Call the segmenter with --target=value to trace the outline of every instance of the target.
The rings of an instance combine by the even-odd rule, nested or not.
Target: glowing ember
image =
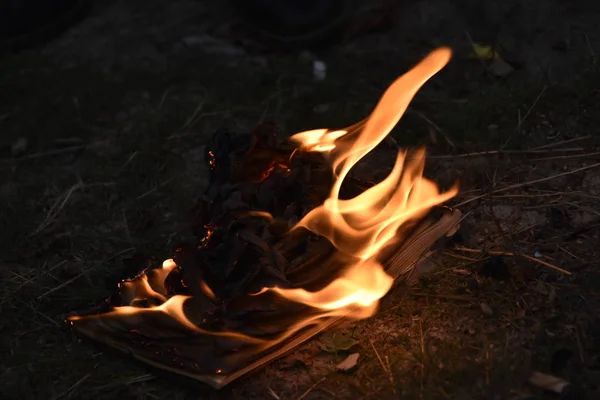
[[[104,314],[69,318],[71,323],[102,319],[102,329],[108,329],[115,319],[130,327],[127,331],[146,338],[135,322],[158,316],[166,317],[170,323],[160,322],[171,329],[167,341],[181,333],[232,339],[236,343],[228,345],[236,350],[245,348],[248,354],[271,348],[309,326],[318,324],[330,317],[367,318],[376,311],[379,301],[391,288],[394,281],[377,258],[385,248],[400,245],[406,230],[427,215],[434,208],[457,194],[457,186],[442,194],[435,183],[423,177],[425,152],[421,149],[409,158],[405,151],[399,152],[393,169],[385,179],[351,199],[339,199],[343,184],[349,177],[350,170],[386,137],[397,123],[422,85],[448,63],[451,55],[450,49],[441,48],[433,52],[389,87],[366,122],[344,130],[317,129],[296,134],[291,138],[300,148],[284,155],[280,154],[274,160],[263,157],[259,165],[265,167],[256,174],[254,170],[247,173],[261,183],[278,171],[293,174],[290,163],[297,154],[320,153],[329,160],[334,173],[333,184],[326,200],[303,217],[289,233],[293,234],[304,228],[328,240],[336,249],[338,258],[344,261],[344,268],[317,290],[307,291],[306,286],[290,284],[286,287],[262,284],[251,292],[244,293],[240,301],[247,303],[263,299],[269,304],[276,295],[294,307],[307,311],[292,315],[288,322],[274,321],[270,325],[277,325],[272,334],[251,335],[224,326],[226,318],[210,320],[211,308],[202,306],[200,313],[187,312],[186,303],[199,305],[201,301],[208,301],[214,309],[223,302],[218,287],[209,285],[211,277],[192,271],[185,282],[183,269],[172,260],[166,260],[160,268],[150,270],[120,285],[121,305]],[[197,248],[210,252],[215,241],[219,242],[221,226],[205,225],[206,231]],[[186,288],[194,285],[198,291],[191,296],[176,294],[167,287],[172,281]],[[270,210],[246,210],[245,216],[276,222]],[[217,360],[212,372],[219,375],[230,373],[231,364]],[[242,232],[247,243],[260,247],[263,239],[255,234]],[[218,170],[223,165],[210,150],[207,156],[211,170]],[[235,312],[236,304],[225,306],[220,312]],[[79,328],[94,337],[93,329],[83,324]],[[144,348],[148,347],[146,340],[136,337]],[[237,165],[238,173],[246,172],[244,166]],[[198,370],[198,363],[193,363],[188,369]],[[272,268],[268,272],[276,277],[279,272]],[[257,155],[263,156],[263,148],[258,148]],[[264,258],[260,261],[269,264],[272,260]],[[239,251],[233,246],[227,253]],[[314,204],[320,204],[325,193]]]

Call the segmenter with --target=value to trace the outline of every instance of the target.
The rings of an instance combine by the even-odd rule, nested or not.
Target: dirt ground
[[[398,3],[389,28],[313,51],[274,52],[261,43],[226,5],[194,0],[153,1],[114,1],[97,3],[90,16],[43,48],[0,58],[0,385],[5,399],[388,399],[600,399],[600,174],[600,30],[600,7],[592,1],[524,1],[424,0]],[[274,121],[283,135],[318,127],[342,128],[367,116],[386,87],[432,49],[445,44],[455,50],[451,64],[422,88],[393,135],[402,146],[427,145],[429,177],[445,184],[459,178],[462,193],[450,203],[468,214],[456,239],[437,258],[438,268],[407,291],[389,292],[375,317],[327,334],[290,356],[217,392],[200,384],[163,375],[122,355],[101,349],[73,334],[63,322],[67,314],[96,306],[114,289],[128,258],[135,254],[151,255],[158,261],[168,257],[178,243],[191,239],[190,210],[206,184],[202,147],[208,135],[221,126],[245,133],[264,121]],[[507,64],[472,56],[474,42],[494,46]],[[351,353],[360,353],[357,367],[348,373],[336,372],[336,364]],[[313,60],[325,62],[327,74],[321,81],[314,77]],[[540,372],[568,382],[568,386],[540,379]],[[313,351],[317,344],[330,342],[329,351]]]

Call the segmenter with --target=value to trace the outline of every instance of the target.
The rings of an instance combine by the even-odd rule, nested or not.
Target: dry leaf
[[[291,368],[297,366],[307,366],[312,363],[314,358],[321,350],[313,341],[307,345],[291,354],[281,359],[280,364],[281,369]]]
[[[501,58],[497,52],[493,50],[493,47],[488,45],[482,45],[474,43],[472,45],[473,51],[471,57],[482,60],[501,60]]]
[[[563,389],[570,383],[563,379],[555,376],[535,371],[529,379],[530,383],[537,387],[557,393],[562,393]]]
[[[350,370],[356,366],[359,357],[359,353],[354,353],[350,355],[344,360],[338,364],[337,363],[336,369],[339,371],[343,371],[345,372]]]
[[[317,344],[323,351],[330,352],[335,352],[348,350],[359,342],[349,334],[339,331],[334,332],[327,332],[321,336]]]

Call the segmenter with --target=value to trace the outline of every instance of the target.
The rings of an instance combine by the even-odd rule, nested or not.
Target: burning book
[[[198,206],[198,225],[202,227],[198,243],[176,249],[173,258],[122,283],[100,311],[93,314],[72,316],[67,319],[77,331],[157,367],[194,378],[218,388],[290,351],[321,332],[344,320],[368,318],[375,313],[381,298],[398,282],[411,275],[419,261],[430,254],[434,245],[457,230],[461,212],[441,206],[457,193],[457,186],[441,193],[436,184],[423,176],[425,151],[398,152],[395,164],[388,176],[379,183],[371,183],[350,174],[352,168],[386,138],[403,114],[419,88],[448,62],[451,54],[448,49],[437,49],[390,86],[368,119],[344,130],[331,131],[322,129],[299,133],[284,141],[277,140],[272,130],[264,127],[249,135],[234,135],[224,131],[216,132],[207,147],[206,159],[210,172],[209,185]]]

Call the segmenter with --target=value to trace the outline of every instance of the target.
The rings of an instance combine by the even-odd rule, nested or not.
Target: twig
[[[422,119],[427,123],[434,129],[443,136],[449,146],[455,149],[456,147],[454,143],[450,138],[437,124],[432,121],[422,113],[413,109],[409,109],[408,112],[411,112],[415,114]]]
[[[314,384],[308,389],[300,396],[296,399],[298,400],[301,400],[307,396],[310,392],[326,379],[326,377],[324,377],[322,378]]]
[[[163,93],[159,102],[156,109],[157,113],[160,112],[165,102],[167,97],[173,86],[169,86]]]
[[[62,154],[66,153],[75,152],[106,143],[109,139],[105,140],[94,142],[88,144],[72,146],[59,149],[51,150],[42,152],[34,153],[17,158],[17,161],[29,159],[33,159]]]
[[[531,261],[533,261],[563,273],[567,275],[571,275],[571,272],[556,266],[540,259],[532,257],[528,255],[522,254],[519,255]]]
[[[600,196],[596,196],[576,191],[566,192],[548,192],[540,191],[540,194],[532,194],[522,193],[514,194],[494,195],[488,196],[491,198],[530,198],[553,197],[560,197],[564,196],[579,197],[588,198],[598,200],[600,200]]]
[[[276,394],[272,388],[268,387],[267,389],[270,395],[276,400],[280,400],[280,397]]]
[[[600,217],[600,212],[597,211],[592,208],[585,206],[577,204],[570,202],[564,201],[557,204],[561,204],[569,205],[573,207],[597,216],[598,217]]]
[[[523,117],[524,118],[519,118],[519,119],[512,133],[502,147],[502,149],[504,149],[512,139],[515,133],[520,130],[523,123],[528,117],[539,101],[541,97],[545,92],[547,88],[547,85],[542,88],[542,89],[532,104],[528,109],[526,113]]]
[[[389,376],[390,382],[392,386],[392,390],[395,396],[396,394],[396,387],[393,376],[391,365],[389,358],[386,354],[385,356],[386,364],[387,364],[387,368],[389,372]]]
[[[123,385],[131,385],[129,384],[144,382],[149,381],[155,379],[155,376],[151,374],[144,374],[146,375],[141,375],[128,380],[122,380],[114,382],[112,382],[108,384],[100,386],[94,388],[95,391],[98,391],[107,389],[112,388],[116,386]]]
[[[66,153],[75,152],[86,149],[90,145],[75,145],[77,146],[72,146],[59,149],[51,150],[43,152],[34,153],[20,157],[20,160],[28,159],[32,159],[62,154]]]
[[[29,237],[33,236],[41,232],[49,226],[58,214],[64,207],[75,190],[82,188],[84,186],[83,182],[79,181],[70,188],[67,192],[63,198],[62,202],[60,202],[60,198],[54,203],[48,212],[45,219],[43,220],[33,232],[29,234]]]
[[[187,131],[191,126],[193,124],[196,122],[198,118],[201,114],[202,109],[204,108],[205,102],[206,101],[201,101],[196,108],[193,113],[186,121],[179,130],[182,132],[187,132]]]
[[[569,251],[564,248],[560,246],[557,246],[558,248],[559,249],[575,259],[579,260],[580,258],[575,255]]]
[[[587,33],[584,33],[584,36],[586,40],[587,48],[588,46],[589,55],[590,55],[592,59],[592,63],[595,67],[597,64],[597,58],[593,47],[591,44],[588,36]]]
[[[567,275],[571,275],[571,272],[549,263],[540,259],[524,254],[517,254],[512,252],[500,251],[496,251],[492,250],[486,251],[477,249],[473,249],[460,246],[455,246],[454,249],[459,251],[463,251],[473,253],[481,253],[485,254],[486,253],[492,255],[515,256],[520,256],[529,260],[540,264],[546,266],[555,270],[563,273]]]
[[[410,293],[411,296],[420,297],[428,297],[446,299],[450,300],[454,300],[470,302],[476,301],[477,299],[470,297],[454,295],[448,295],[421,293]]]
[[[519,130],[521,127],[522,123],[526,120],[541,98],[542,96],[545,92],[548,86],[544,86],[532,104],[528,109],[526,113],[523,117],[518,123],[518,124],[515,128],[515,132]]]
[[[18,298],[16,298],[19,302],[31,309],[32,311],[45,319],[51,323],[56,327],[60,327],[60,324],[44,313],[38,310],[30,304]]]
[[[420,344],[421,356],[423,357],[420,364],[420,389],[421,397],[423,393],[424,384],[425,372],[425,346],[423,330],[422,324],[422,320],[423,319],[419,318],[419,328]]]
[[[468,257],[454,253],[455,252],[442,251],[444,252],[440,252],[440,254],[446,255],[451,257],[468,261],[472,262],[474,261],[478,261],[478,260],[471,257]]]
[[[579,158],[588,157],[599,156],[600,152],[595,152],[591,153],[587,153],[577,154],[565,155],[548,157],[536,159],[538,161],[542,161],[560,159],[564,159]]]
[[[505,155],[513,154],[517,155],[538,154],[573,152],[583,151],[583,148],[565,148],[567,149],[543,150],[539,150],[534,149],[530,150],[496,150],[477,152],[467,153],[455,155],[446,155],[430,156],[427,158],[434,159],[445,159],[464,158],[482,156],[501,155]]]
[[[572,143],[574,142],[588,139],[592,137],[591,135],[586,135],[588,136],[584,136],[566,140],[561,141],[544,145],[534,148],[534,150],[540,150],[554,147]]]
[[[87,273],[91,271],[109,261],[127,252],[134,250],[133,248],[128,248],[115,254],[108,258],[96,264],[90,268],[84,271],[70,279],[51,289],[36,298],[40,300],[48,295],[69,285]]]
[[[380,363],[383,370],[388,376],[388,378],[392,387],[394,394],[396,393],[394,381],[391,369],[388,369],[384,363],[383,360],[374,345],[373,341],[369,338],[369,341]]]
[[[63,260],[47,270],[42,272],[42,273],[29,279],[25,279],[19,286],[1,299],[0,300],[0,306],[17,293],[26,285],[33,282],[43,276],[48,274],[57,268],[65,264],[68,261]]]
[[[487,193],[473,197],[453,206],[458,208],[479,199],[484,198],[492,194],[503,192],[520,188],[539,183],[547,181],[560,177],[580,172],[594,168],[600,167],[600,163],[596,163],[591,165],[579,168],[574,170],[561,173],[538,179],[508,186],[503,188],[497,189]]]
[[[71,386],[65,391],[58,395],[54,397],[53,396],[53,400],[57,400],[64,397],[68,395],[75,389],[85,381],[91,377],[91,373],[88,373],[81,378]]]
[[[166,185],[176,178],[173,176],[150,190],[137,197],[136,200],[140,200],[145,197],[151,194],[156,191],[160,188]]]
[[[385,365],[384,365],[383,361],[374,345],[373,341],[369,338],[369,341],[380,363],[382,368],[386,374],[388,372]]]
[[[132,248],[135,248],[129,229],[128,222],[125,212],[125,208],[124,210],[123,208],[122,213],[124,224],[125,232]]]
[[[498,195],[496,196],[492,195],[488,197],[490,198],[531,198],[550,197],[554,197],[567,195],[567,193],[563,192],[556,192],[552,193],[529,194],[523,193],[525,194],[512,194]]]
[[[119,169],[116,174],[116,175],[120,175],[121,173],[128,164],[137,156],[138,152],[137,150],[130,155],[126,161]]]

